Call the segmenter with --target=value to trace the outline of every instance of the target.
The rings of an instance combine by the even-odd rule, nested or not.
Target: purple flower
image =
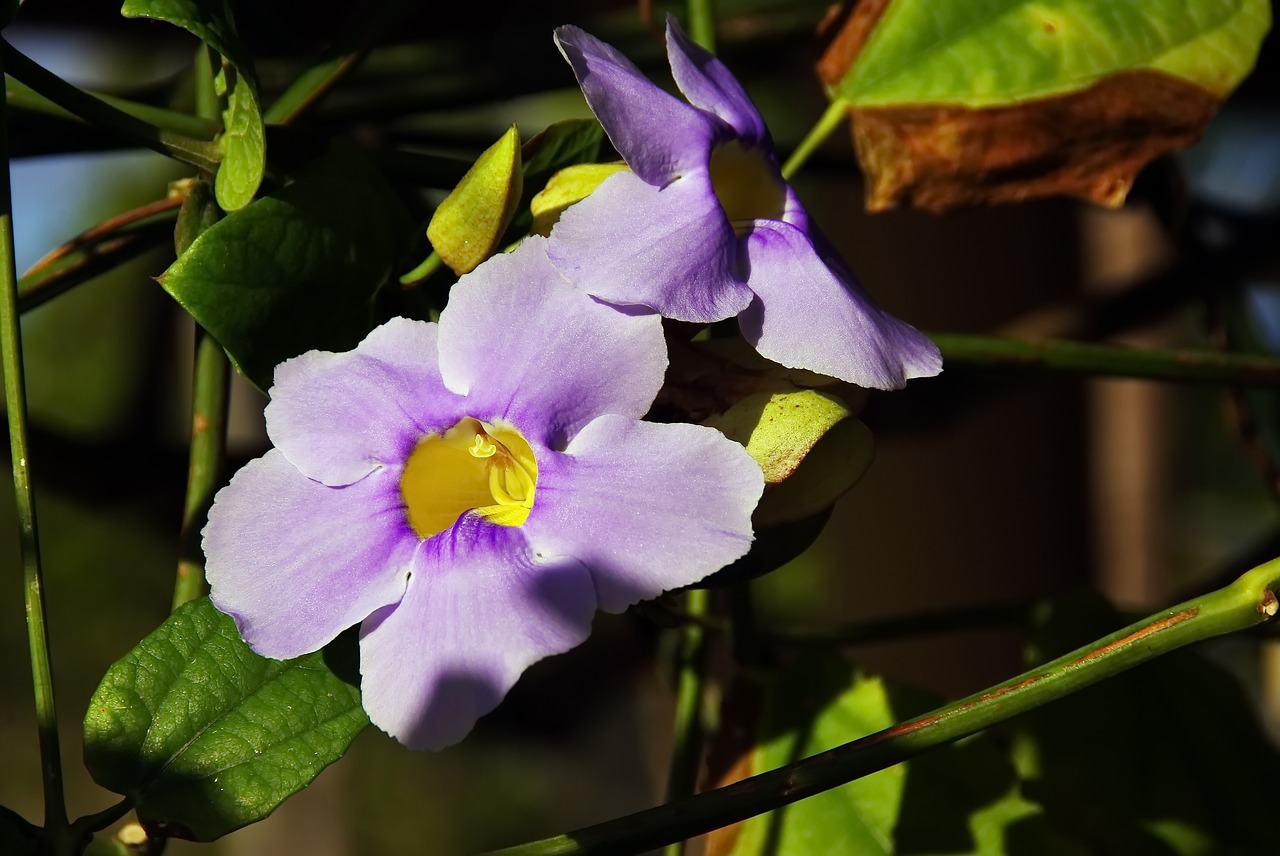
[[[942,363],[935,345],[914,328],[884,313],[865,295],[809,220],[792,188],[782,178],[768,129],[742,87],[718,59],[689,40],[672,17],[668,17],[667,48],[673,76],[688,104],[657,87],[617,50],[573,26],[557,28],[555,40],[573,69],[592,110],[631,170],[609,177],[589,197],[566,210],[551,235],[550,256],[567,278],[597,297],[619,305],[641,305],[674,319],[707,323],[737,316],[744,336],[764,356],[787,367],[808,369],[870,388],[897,388],[911,378],[936,375]]]
[[[666,590],[695,582],[746,553],[752,537],[750,517],[762,490],[762,473],[744,449],[708,427],[640,422],[662,383],[667,355],[658,317],[622,313],[564,282],[545,256],[545,239],[532,238],[511,254],[497,256],[459,280],[438,324],[396,319],[376,329],[351,353],[310,352],[277,366],[266,417],[274,449],[243,468],[217,496],[203,534],[212,602],[234,617],[245,640],[262,655],[284,659],[317,649],[359,623],[363,703],[373,722],[408,746],[439,748],[458,741],[500,700],[530,663],[583,642],[596,608],[614,612]]]

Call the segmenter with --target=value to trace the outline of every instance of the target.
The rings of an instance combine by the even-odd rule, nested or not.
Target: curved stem
[[[1140,378],[1175,382],[1228,384],[1242,386],[1280,387],[1280,359],[1260,356],[1204,350],[1145,349],[1119,345],[1088,343],[1064,340],[1033,341],[991,336],[960,334],[929,334],[942,353],[945,364],[981,366],[997,368],[1021,368],[1093,375]]]
[[[826,140],[845,119],[849,105],[842,100],[838,99],[833,101],[784,164],[781,171],[784,178],[790,180],[818,147]]]
[[[791,764],[721,788],[564,835],[493,852],[492,856],[565,856],[572,854],[634,854],[704,833],[780,807],[903,762],[927,750],[954,741],[1075,692],[1177,648],[1218,635],[1249,628],[1273,618],[1280,607],[1274,589],[1280,582],[1279,558],[1250,571],[1225,588],[1175,606],[987,690],[904,723]]]
[[[68,112],[99,126],[112,130],[148,148],[208,171],[216,170],[219,160],[217,144],[164,129],[114,107],[66,82],[42,67],[4,41],[0,39],[0,55],[7,73]]]
[[[707,664],[707,649],[704,629],[694,621],[679,628],[679,648],[677,654],[677,699],[673,746],[665,800],[671,802],[688,797],[695,793],[701,763],[703,744],[703,706],[705,691],[705,675]],[[704,589],[690,589],[685,596],[688,615],[698,618],[706,616],[709,603],[709,592]],[[681,840],[670,844],[666,851],[666,856],[682,856],[685,842]]]
[[[44,791],[46,833],[59,841],[67,828],[61,757],[46,621],[46,613],[34,494],[31,481],[26,422],[27,412],[14,254],[11,186],[7,152],[8,130],[7,105],[0,104],[0,154],[3,164],[0,174],[0,283],[0,360],[2,364],[23,572],[24,601],[34,689]],[[5,59],[0,59],[0,75],[7,69]]]

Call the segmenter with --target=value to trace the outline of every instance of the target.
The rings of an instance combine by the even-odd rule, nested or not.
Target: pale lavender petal
[[[568,650],[586,639],[596,605],[591,576],[575,559],[542,560],[534,558],[520,529],[484,523],[469,515],[449,530],[424,543],[423,556],[400,603],[379,612],[362,625],[360,648],[363,704],[373,723],[411,748],[439,749],[462,740],[480,716],[494,709],[524,670],[539,659]]]
[[[681,101],[652,83],[620,52],[576,27],[562,26],[555,31],[555,42],[571,66],[589,105],[616,149],[636,174],[652,185],[661,186],[689,169],[705,168],[714,139],[724,134],[713,118]]]
[[[278,449],[304,475],[332,486],[350,484],[383,467],[402,464],[422,434],[449,427],[457,420],[459,398],[444,387],[437,368],[436,325],[397,317],[371,332],[355,350],[341,353],[311,351],[277,366],[269,404],[266,409],[267,431]]]
[[[673,76],[678,87],[692,105],[714,114],[731,126],[743,140],[772,149],[772,142],[763,118],[738,81],[718,58],[689,39],[671,14],[667,18],[667,50]]]
[[[301,475],[278,449],[244,466],[215,497],[202,538],[212,602],[235,619],[243,638],[260,655],[284,659],[317,650],[347,628],[356,625],[377,609],[400,599],[419,541],[407,525],[395,477],[377,474],[345,487],[328,487]]]
[[[807,369],[868,388],[887,389],[902,387],[908,379],[937,375],[941,370],[941,357],[935,345],[916,329],[882,311],[849,277],[842,277],[823,261],[809,238],[800,231],[780,221],[757,221],[748,241],[749,284],[758,299],[738,318],[745,337],[765,357],[787,367]]]
[[[752,539],[751,515],[763,491],[763,472],[743,448],[709,427],[684,424],[656,424],[605,415],[584,428],[562,454],[552,455],[541,465],[534,509],[523,527],[539,555],[574,555],[590,568],[601,609],[617,613],[633,603],[700,580],[746,554]]]
[[[502,418],[518,427],[529,439],[560,448],[580,427],[602,413],[613,412],[639,417],[646,413],[663,381],[666,364],[666,348],[659,317],[620,312],[570,285],[551,264],[546,255],[546,239],[533,236],[511,253],[496,256],[459,280],[440,319],[440,366],[447,386],[466,397],[467,415],[482,419]]]
[[[739,242],[718,202],[705,172],[685,176],[660,189],[648,185],[631,173],[621,172],[606,179],[591,196],[566,210],[552,232],[548,250],[552,260],[572,283],[592,294],[618,305],[645,305],[665,317],[707,324],[737,315],[751,302],[752,293],[737,274]]]

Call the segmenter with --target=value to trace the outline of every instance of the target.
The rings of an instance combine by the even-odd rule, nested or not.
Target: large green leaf
[[[269,660],[254,654],[240,638],[232,619],[216,610],[206,598],[182,606],[109,670],[90,702],[85,721],[85,764],[100,785],[133,798],[140,820],[169,836],[208,841],[267,816],[288,796],[307,786],[325,766],[340,758],[368,721],[361,707],[359,691],[333,674],[319,652],[288,661]]]
[[[1268,0],[968,0],[956,3],[933,0],[891,0],[856,58],[832,93],[859,107],[935,104],[991,107],[1078,91],[1119,72],[1144,69],[1173,75],[1222,96],[1234,88],[1251,69],[1271,18]]]
[[[338,150],[300,173],[290,185],[231,214],[205,231],[160,279],[164,287],[222,344],[238,368],[263,390],[269,388],[275,364],[311,349],[348,350],[357,345],[376,323],[375,296],[399,263],[401,253],[414,227],[380,174],[354,151]]]
[[[806,856],[820,852],[829,856],[884,856],[914,853],[981,854],[991,856],[1014,853],[1042,856],[1086,856],[1045,826],[1039,807],[1021,796],[1013,767],[992,741],[979,737],[929,754],[745,822],[737,829],[716,835],[709,852],[715,856]],[[757,731],[759,742],[750,759],[750,773],[775,768],[880,730],[932,706],[934,699],[859,673],[836,654],[817,654],[792,665],[765,685]]]
[[[258,85],[251,58],[240,41],[226,0],[126,0],[121,11],[125,17],[161,20],[188,31],[222,55],[232,67],[231,80],[224,74],[219,77],[227,99],[223,115],[224,131],[219,141],[222,158],[216,178],[215,191],[219,205],[226,211],[238,210],[248,204],[257,192],[265,171],[265,128],[260,105]]]

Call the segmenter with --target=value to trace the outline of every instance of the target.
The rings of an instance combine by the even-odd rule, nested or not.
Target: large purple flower
[[[234,617],[246,641],[263,656],[287,658],[317,649],[358,623],[364,706],[374,723],[409,746],[439,748],[460,740],[503,696],[529,664],[584,641],[595,609],[618,612],[632,603],[699,580],[746,553],[752,537],[750,517],[762,490],[762,473],[743,448],[704,426],[640,422],[662,383],[667,353],[657,317],[622,313],[566,283],[546,258],[544,239],[534,238],[460,279],[438,324],[396,319],[376,329],[351,353],[310,352],[277,366],[266,426],[276,448],[244,467],[216,497],[203,538],[213,603]]]
[[[917,330],[883,312],[864,294],[811,223],[791,187],[782,178],[768,129],[742,87],[718,59],[692,42],[668,16],[667,51],[675,82],[690,103],[682,102],[653,84],[617,50],[573,26],[558,27],[555,41],[573,69],[592,110],[631,170],[609,177],[589,197],[566,210],[551,235],[550,258],[570,280],[596,296],[619,305],[641,305],[674,319],[705,323],[737,316],[743,333],[762,355],[787,367],[808,369],[867,387],[896,389],[912,378],[936,375],[942,368],[937,347]]]

